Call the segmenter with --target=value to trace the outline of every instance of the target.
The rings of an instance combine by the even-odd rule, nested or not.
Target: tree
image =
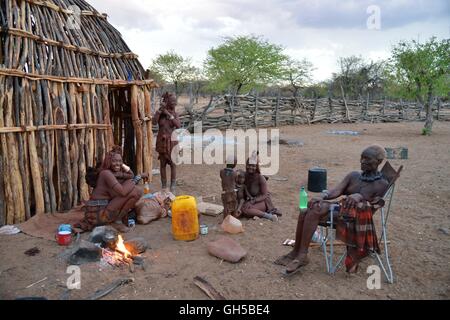
[[[155,70],[147,69],[145,72],[145,78],[147,79],[151,79],[158,83],[164,83],[164,78],[160,73]]]
[[[424,134],[431,134],[433,121],[432,110],[433,98],[438,95],[447,95],[450,82],[449,72],[450,68],[450,39],[446,39],[439,41],[433,36],[427,43],[420,43],[414,40],[410,42],[402,41],[392,48],[389,71],[390,81],[393,83],[391,92],[399,96],[410,98],[414,98],[425,108],[426,114],[426,119],[424,129]]]
[[[356,97],[360,89],[360,85],[359,85],[361,81],[360,76],[360,72],[363,68],[364,64],[364,60],[360,57],[354,56],[348,57],[341,57],[338,59],[338,63],[340,70],[339,74],[334,74],[334,81],[341,90],[345,98],[350,97],[348,96]]]
[[[365,95],[370,95],[374,96],[377,92],[381,94],[383,90],[385,79],[384,77],[385,61],[372,61],[368,62],[359,56],[351,56],[347,57],[341,57],[338,59],[338,63],[340,71],[333,74],[333,79],[331,83],[331,89],[335,90],[345,98],[361,99]]]
[[[208,52],[204,65],[206,73],[211,83],[210,85],[212,89],[220,91],[225,91],[232,88],[234,94],[266,85],[280,78],[282,74],[282,65],[287,57],[282,54],[283,47],[272,44],[256,36],[225,37],[225,42],[216,48],[211,48]]]
[[[189,78],[189,94],[191,98],[195,99],[195,103],[198,103],[199,96],[201,91],[203,91],[203,88],[207,86],[207,80],[204,75],[204,71],[199,68],[195,67],[192,74]],[[194,101],[190,101],[191,104]]]
[[[313,69],[313,64],[309,60],[305,59],[301,60],[296,60],[289,57],[285,62],[283,66],[283,80],[288,81],[290,86],[294,97],[298,95],[299,90],[304,87],[307,82],[311,80],[311,74]]]
[[[365,89],[367,93],[370,93],[373,98],[376,94],[383,95],[386,83],[386,78],[385,73],[387,62],[384,60],[374,62],[372,61],[366,65],[365,70]]]
[[[305,97],[318,98],[325,98],[329,96],[329,89],[330,85],[329,80],[328,81],[324,81],[316,83],[314,83],[308,86],[304,89],[304,95]]]
[[[185,58],[171,51],[165,54],[158,55],[153,61],[149,69],[150,73],[157,75],[166,82],[174,84],[175,90],[176,95],[178,96],[180,84],[185,81],[189,80],[193,75],[196,71],[196,69],[191,63],[191,58]]]

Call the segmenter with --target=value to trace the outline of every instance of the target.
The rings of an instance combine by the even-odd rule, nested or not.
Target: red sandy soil
[[[196,275],[203,277],[228,299],[450,299],[450,235],[444,232],[450,230],[450,178],[448,167],[450,160],[450,123],[435,123],[432,137],[420,136],[422,123],[362,124],[320,124],[309,126],[288,126],[280,128],[281,137],[301,139],[305,144],[299,147],[281,145],[281,163],[278,177],[287,177],[288,181],[268,180],[275,205],[284,213],[278,223],[262,220],[242,220],[246,232],[230,236],[241,244],[248,252],[247,257],[235,265],[209,255],[205,245],[224,233],[220,227],[221,217],[200,216],[200,221],[209,225],[209,234],[191,242],[172,240],[170,219],[164,218],[144,226],[140,225],[124,237],[144,236],[152,247],[145,253],[146,271],[137,268],[133,275],[126,269],[101,268],[97,262],[81,265],[81,290],[71,290],[70,299],[83,299],[119,278],[133,276],[136,282],[117,289],[103,299],[209,299],[192,281]],[[375,262],[369,258],[363,261],[357,274],[349,277],[342,268],[333,276],[326,274],[324,258],[319,248],[310,248],[311,263],[300,272],[288,279],[281,277],[282,267],[272,263],[277,257],[288,252],[289,248],[281,244],[286,238],[294,238],[297,216],[298,192],[300,186],[306,184],[308,169],[314,166],[327,168],[329,188],[337,183],[350,171],[359,169],[359,156],[363,148],[374,143],[389,147],[408,147],[409,160],[390,160],[395,168],[403,164],[405,168],[398,182],[389,222],[389,237],[395,284],[388,284],[382,280],[381,289],[368,290],[366,283],[368,275],[365,269]],[[27,296],[44,296],[51,299],[59,299],[65,290],[67,264],[57,259],[57,255],[64,250],[54,242],[21,234],[0,237],[0,299],[9,299]],[[183,182],[176,193],[200,196],[220,195],[219,165],[181,165],[178,170],[178,177]],[[334,136],[325,133],[329,130],[352,130],[361,132],[360,136]],[[41,251],[35,256],[28,256],[23,253],[36,245]],[[159,176],[154,176],[153,189],[159,188]],[[31,284],[46,277],[46,280],[27,288]]]

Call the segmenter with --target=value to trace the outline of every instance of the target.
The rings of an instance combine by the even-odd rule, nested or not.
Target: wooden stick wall
[[[89,198],[89,190],[85,180],[86,166],[93,166],[102,159],[113,143],[123,143],[114,140],[110,113],[109,86],[85,85],[80,88],[71,83],[57,83],[45,80],[33,81],[23,78],[0,76],[0,92],[5,92],[0,97],[0,167],[2,174],[0,186],[0,215],[7,224],[22,222],[34,214],[67,210]],[[137,151],[135,155],[137,163],[137,172],[152,172],[152,133],[149,129],[151,118],[149,101],[150,97],[149,88],[142,86],[133,86],[131,90],[131,107],[136,138]]]
[[[90,127],[89,124],[105,124],[103,105],[99,103],[98,95],[106,95],[107,86],[91,86],[85,91],[78,91],[73,83],[63,84],[46,81],[32,81],[22,78],[0,76],[0,91],[5,93],[0,100],[0,130],[12,127],[21,127],[25,129],[20,132],[0,133],[1,152],[4,177],[3,186],[4,192],[0,194],[7,224],[22,222],[32,214],[67,210],[78,204],[80,199],[88,199],[88,190],[84,177],[87,165],[93,165],[96,159],[101,159],[110,146],[105,136],[109,133],[106,128]],[[46,130],[26,130],[27,126],[46,126]],[[66,124],[84,124],[78,128],[68,129]],[[67,129],[50,129],[52,125],[59,125]]]
[[[269,127],[273,126],[299,124],[310,124],[320,122],[334,123],[339,122],[354,122],[358,121],[379,122],[424,121],[426,112],[415,103],[410,103],[386,101],[346,101],[328,98],[318,99],[304,99],[288,97],[228,96],[218,96],[211,100],[207,106],[197,109],[187,108],[180,116],[183,128],[192,129],[195,121],[202,121],[202,126],[204,130],[211,128],[223,129],[232,128]],[[450,103],[439,103],[434,113],[436,119],[450,122]]]
[[[151,90],[156,85],[153,80],[146,80],[142,66],[123,40],[119,32],[107,22],[106,15],[100,14],[84,0],[8,0],[0,2],[0,218],[0,225],[22,222],[35,214],[68,210],[89,197],[89,189],[85,181],[86,168],[101,160],[114,143],[121,144],[129,159],[139,164],[138,171],[151,172]],[[120,109],[126,110],[130,116],[114,113]],[[74,5],[78,6],[79,16],[74,15]],[[138,147],[134,147],[136,137]],[[70,27],[75,22],[78,26]],[[133,110],[133,123],[131,117]]]

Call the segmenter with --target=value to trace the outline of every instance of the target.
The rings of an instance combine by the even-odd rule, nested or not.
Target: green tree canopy
[[[267,41],[255,36],[225,37],[225,42],[216,48],[211,48],[208,52],[204,65],[206,73],[211,83],[211,88],[218,91],[225,91],[229,89],[233,90],[233,93],[237,93],[266,85],[278,79],[282,76],[282,65],[287,57],[282,54],[283,48],[280,46],[272,44]]]
[[[172,51],[159,55],[153,60],[152,64],[149,69],[150,73],[156,75],[165,82],[174,84],[176,94],[178,95],[180,84],[185,81],[190,80],[196,74],[197,70],[192,64],[190,58],[185,58],[177,54]]]
[[[439,41],[433,36],[430,40],[425,43],[420,43],[414,40],[409,42],[405,41],[399,42],[392,50],[388,72],[390,83],[390,93],[398,96],[417,99],[421,105],[425,107],[426,114],[425,131],[428,135],[431,133],[433,120],[432,115],[432,109],[433,97],[447,95],[449,90],[450,82],[449,71],[450,73],[450,39],[446,39]]]

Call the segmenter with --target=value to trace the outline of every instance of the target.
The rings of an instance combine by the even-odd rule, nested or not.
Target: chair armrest
[[[372,208],[374,209],[374,211],[379,209],[383,207],[384,207],[385,203],[385,200],[382,198],[378,198],[380,199],[376,199],[376,201],[370,203]]]
[[[372,201],[373,202],[365,201],[365,205],[373,209],[374,212],[379,209],[383,207],[385,204],[385,200],[379,196]],[[359,203],[357,207],[360,209],[361,209],[365,206],[364,205],[363,203]]]

